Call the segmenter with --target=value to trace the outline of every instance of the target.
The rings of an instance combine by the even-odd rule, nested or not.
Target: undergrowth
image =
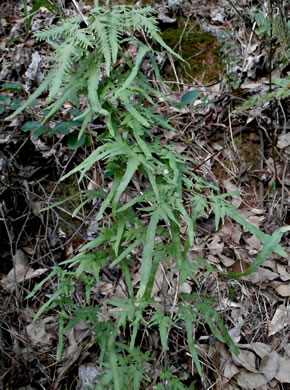
[[[280,228],[270,237],[245,221],[227,199],[232,193],[221,194],[218,188],[208,183],[192,172],[193,161],[176,153],[171,144],[161,144],[162,133],[175,130],[157,111],[157,98],[165,96],[150,84],[140,67],[144,59],[149,60],[158,80],[162,83],[156,60],[156,54],[148,44],[147,38],[156,42],[166,51],[176,55],[160,37],[153,9],[134,6],[99,6],[96,1],[86,23],[78,16],[65,20],[59,25],[50,27],[34,34],[37,39],[47,41],[54,50],[50,71],[40,86],[30,97],[9,119],[16,116],[44,92],[48,90],[47,105],[40,127],[60,111],[65,102],[70,101],[79,112],[73,119],[79,124],[77,141],[89,142],[94,150],[82,163],[63,176],[62,180],[77,173],[80,181],[98,161],[105,169],[105,186],[97,191],[86,191],[82,196],[83,201],[75,211],[74,216],[87,203],[96,198],[102,201],[95,220],[100,222],[96,238],[84,245],[77,255],[53,268],[50,274],[36,286],[27,298],[33,298],[50,279],[55,281],[55,290],[36,314],[34,321],[47,311],[56,310],[59,323],[59,335],[57,358],[61,360],[65,333],[81,320],[90,327],[99,351],[99,366],[103,369],[95,388],[136,389],[151,383],[151,378],[145,368],[144,362],[151,361],[150,352],[136,347],[136,339],[141,328],[158,327],[163,352],[169,351],[168,335],[173,328],[185,330],[188,350],[198,373],[202,378],[203,373],[194,338],[193,325],[198,322],[205,324],[219,341],[226,343],[233,352],[237,354],[237,349],[227,332],[220,315],[214,310],[212,299],[196,293],[181,293],[176,286],[176,305],[170,310],[160,304],[152,292],[156,270],[159,265],[178,274],[179,286],[187,280],[198,285],[197,273],[208,274],[216,270],[207,264],[206,259],[190,260],[187,255],[194,242],[195,227],[198,217],[207,217],[214,212],[217,230],[227,215],[256,236],[264,245],[258,257],[243,275],[229,275],[238,278],[255,270],[273,251],[282,256],[287,256],[279,243],[286,228]],[[126,288],[126,298],[114,297],[105,301],[110,313],[105,316],[100,305],[96,302],[93,291],[100,285],[100,273],[105,266],[119,269]],[[185,389],[181,378],[174,376],[170,369],[161,366],[157,389],[178,389]],[[98,118],[106,123],[106,129],[101,135],[91,130],[90,124]],[[74,299],[76,284],[84,286],[86,302],[81,304]],[[125,53],[128,45],[136,45],[137,54],[134,61]],[[133,271],[140,263],[140,284],[133,283]],[[153,129],[159,129],[158,136],[153,134]],[[180,233],[185,224],[186,235]],[[129,337],[124,335],[129,328]]]

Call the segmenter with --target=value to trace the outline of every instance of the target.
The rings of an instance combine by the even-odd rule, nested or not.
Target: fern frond
[[[139,9],[135,7],[134,8],[131,13],[128,13],[127,16],[130,20],[132,27],[133,30],[137,30],[139,31],[142,29],[145,33],[151,37],[155,37],[159,32],[160,31],[157,25],[157,19],[151,16],[156,12],[152,9],[148,7],[140,9]]]
[[[49,95],[47,101],[49,104],[52,100],[57,94],[60,90],[66,74],[69,72],[72,66],[73,60],[77,53],[75,46],[73,41],[66,43],[64,43],[58,47],[56,54],[56,63],[53,70],[54,76],[50,89]]]
[[[97,34],[97,38],[96,36],[97,41],[100,46],[100,50],[103,55],[105,59],[105,60],[106,73],[108,77],[110,75],[111,65],[111,47],[109,41],[109,37],[106,23],[107,19],[102,16],[98,16],[94,21],[91,26],[93,32]]]
[[[93,111],[97,112],[101,105],[100,104],[98,95],[99,77],[99,71],[97,67],[97,63],[93,63],[90,67],[88,71],[88,97],[91,107]]]
[[[144,57],[149,50],[149,47],[136,40],[133,41],[137,43],[139,47],[138,54],[137,53],[135,64],[129,76],[120,89],[117,91],[115,96],[119,96],[121,92],[127,89],[136,77],[139,70],[139,68]]]
[[[72,35],[74,31],[75,31],[80,28],[79,27],[80,18],[78,16],[73,18],[65,20],[61,25],[57,26],[50,26],[40,31],[33,33],[34,37],[38,40],[43,40],[54,39],[62,37],[65,37],[69,35]]]
[[[113,63],[116,63],[119,49],[119,46],[120,38],[122,34],[123,24],[122,26],[123,18],[121,14],[120,14],[118,9],[112,11],[109,17],[107,26],[110,38],[110,42],[112,55],[112,59]]]
[[[77,33],[74,35],[75,42],[80,46],[85,49],[89,49],[87,48],[90,47],[92,48],[94,45],[94,40],[92,36],[93,35],[90,35],[86,29],[79,29],[75,32]]]

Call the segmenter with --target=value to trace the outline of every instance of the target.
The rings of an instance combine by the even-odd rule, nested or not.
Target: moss
[[[247,183],[250,184],[256,181],[255,177],[251,175],[251,172],[254,172],[260,169],[260,147],[259,142],[256,142],[250,139],[248,134],[242,134],[235,137],[234,140],[235,146],[238,152],[238,156],[235,152],[232,143],[229,144],[229,149],[230,153],[229,157],[223,160],[223,165],[217,162],[214,163],[212,167],[212,171],[216,177],[219,181],[223,180],[227,175],[225,171],[224,167],[228,168],[230,172],[234,166],[240,169],[244,168],[248,175]]]
[[[240,155],[246,166],[247,171],[252,171],[259,170],[260,168],[260,157],[259,159],[260,151],[260,147],[259,143],[255,142],[254,142],[250,139],[248,134],[241,134],[241,135],[234,138],[235,145]],[[238,161],[235,162],[238,164]],[[231,149],[233,149],[232,147],[231,145]]]
[[[168,45],[182,56],[187,63],[185,65],[178,60],[175,61],[175,65],[179,79],[180,77],[185,82],[191,82],[195,79],[198,79],[204,82],[210,83],[218,80],[222,65],[220,55],[220,46],[218,41],[215,37],[208,33],[201,32],[198,26],[197,26],[192,23],[184,32],[184,27],[180,27],[176,29],[172,28],[168,28],[162,32],[162,38]],[[165,72],[165,76],[172,78],[172,70],[170,66],[168,66]]]

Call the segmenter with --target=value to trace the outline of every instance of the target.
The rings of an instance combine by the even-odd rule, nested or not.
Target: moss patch
[[[184,27],[175,28],[168,28],[162,32],[162,37],[169,46],[182,56],[187,63],[182,63],[178,60],[175,61],[175,66],[177,71],[178,77],[187,83],[191,83],[195,78],[206,83],[210,83],[218,80],[220,72],[222,68],[222,62],[220,56],[220,48],[219,41],[215,37],[208,33],[201,32],[198,26],[191,24],[184,32]],[[165,78],[173,79],[173,71],[171,65],[168,65],[165,69]]]
[[[239,169],[243,168],[249,175],[248,176],[247,183],[250,184],[256,181],[255,177],[251,173],[259,171],[260,167],[260,145],[258,140],[252,140],[249,136],[249,134],[242,134],[235,137],[234,140],[235,146],[238,152],[238,154],[235,153],[234,149],[232,144],[230,143],[228,147],[230,152],[229,156],[223,161],[223,165],[231,171],[235,166]],[[219,181],[221,181],[229,177],[225,170],[224,167],[217,162],[215,162],[212,167],[212,171]]]

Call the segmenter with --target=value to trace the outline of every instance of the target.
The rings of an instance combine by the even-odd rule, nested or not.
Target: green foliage
[[[9,111],[13,111],[17,109],[21,106],[21,102],[18,98],[12,99],[9,93],[12,91],[13,92],[18,92],[22,90],[23,89],[23,85],[19,83],[13,82],[7,82],[9,83],[2,84],[1,87],[1,91],[6,92],[1,94],[0,95],[0,115],[1,115],[8,112]]]
[[[281,8],[278,8],[280,12],[274,13],[273,10],[269,10],[268,14],[264,12],[260,11],[254,11],[246,7],[246,9],[252,21],[256,22],[257,27],[256,30],[256,34],[261,38],[265,37],[269,41],[278,41],[274,49],[274,57],[279,59],[282,64],[282,68],[284,68],[288,65],[290,57],[289,38],[290,40],[290,22],[286,20],[286,18],[281,12]]]
[[[158,327],[163,351],[170,351],[168,336],[171,328],[181,326],[186,330],[188,349],[199,374],[203,375],[193,335],[193,324],[200,322],[207,323],[214,336],[236,351],[219,315],[212,307],[212,302],[206,297],[178,294],[178,309],[172,316],[158,306],[151,292],[157,268],[161,261],[179,273],[181,284],[188,278],[196,281],[196,271],[209,273],[213,270],[202,258],[192,263],[186,255],[193,242],[197,217],[206,217],[214,212],[217,229],[228,215],[254,234],[265,244],[253,268],[263,263],[272,251],[286,256],[279,244],[284,230],[279,231],[270,238],[247,223],[226,199],[230,194],[219,194],[218,188],[206,182],[190,171],[191,160],[177,154],[171,145],[162,145],[159,137],[153,135],[150,129],[158,127],[160,131],[175,130],[161,116],[155,113],[155,102],[153,98],[161,94],[150,85],[140,67],[145,57],[154,61],[154,53],[150,47],[133,37],[133,32],[141,31],[172,53],[158,34],[157,22],[152,9],[118,5],[110,7],[97,6],[91,10],[87,27],[80,29],[78,17],[63,21],[61,25],[48,28],[35,34],[37,38],[47,40],[54,48],[53,66],[44,81],[25,103],[8,118],[15,117],[45,91],[49,91],[47,102],[48,106],[41,123],[25,124],[25,130],[41,126],[60,110],[65,101],[71,101],[80,112],[73,119],[79,126],[74,132],[74,146],[78,142],[85,142],[83,137],[91,136],[96,145],[94,151],[79,165],[63,176],[62,180],[73,174],[79,174],[80,182],[96,162],[102,162],[105,170],[105,188],[110,188],[107,193],[103,191],[85,192],[82,204],[74,211],[75,216],[84,204],[94,198],[102,200],[96,219],[102,219],[102,227],[97,228],[97,237],[82,247],[79,254],[55,267],[49,275],[33,289],[28,298],[32,297],[51,279],[55,280],[55,290],[48,300],[39,310],[34,320],[38,319],[45,311],[57,309],[59,322],[59,338],[57,358],[61,357],[66,332],[81,320],[91,328],[99,348],[99,362],[104,370],[96,389],[111,387],[115,389],[140,389],[140,384],[151,380],[144,372],[144,362],[149,359],[150,352],[143,354],[135,346],[138,333],[142,327]],[[117,267],[121,270],[126,288],[127,299],[114,297],[105,301],[111,310],[107,319],[102,319],[101,307],[96,305],[93,289],[100,286],[100,273],[104,267]],[[171,371],[163,371],[160,381],[169,381],[166,388],[185,389],[180,379],[169,375]],[[106,123],[106,128],[100,137],[90,130],[90,123],[98,117]],[[81,306],[72,298],[77,284],[83,286],[87,301]],[[139,288],[134,287],[131,274],[139,258],[141,263]],[[125,54],[127,44],[136,44],[138,51],[134,64]],[[199,95],[195,90],[183,95],[182,104],[192,104]],[[49,130],[51,134],[58,132],[66,134],[72,123],[62,123]],[[181,223],[187,230],[184,245],[181,239]],[[130,333],[128,345],[123,341],[128,328]],[[86,107],[81,106],[81,97],[85,97]],[[161,382],[157,388],[163,388]],[[148,309],[151,313],[148,319]]]
[[[286,76],[285,78],[281,79],[272,79],[273,85],[271,86],[275,89],[271,92],[268,92],[261,95],[251,97],[244,102],[241,106],[236,109],[236,112],[241,112],[255,106],[262,106],[270,101],[274,99],[280,100],[285,99],[290,96],[290,76]]]
[[[237,89],[241,83],[241,79],[236,71],[236,67],[238,62],[237,47],[234,41],[233,31],[229,29],[229,30],[219,34],[219,39],[221,46],[220,52],[221,54],[223,66],[224,67],[223,76],[224,83],[234,89]]]

